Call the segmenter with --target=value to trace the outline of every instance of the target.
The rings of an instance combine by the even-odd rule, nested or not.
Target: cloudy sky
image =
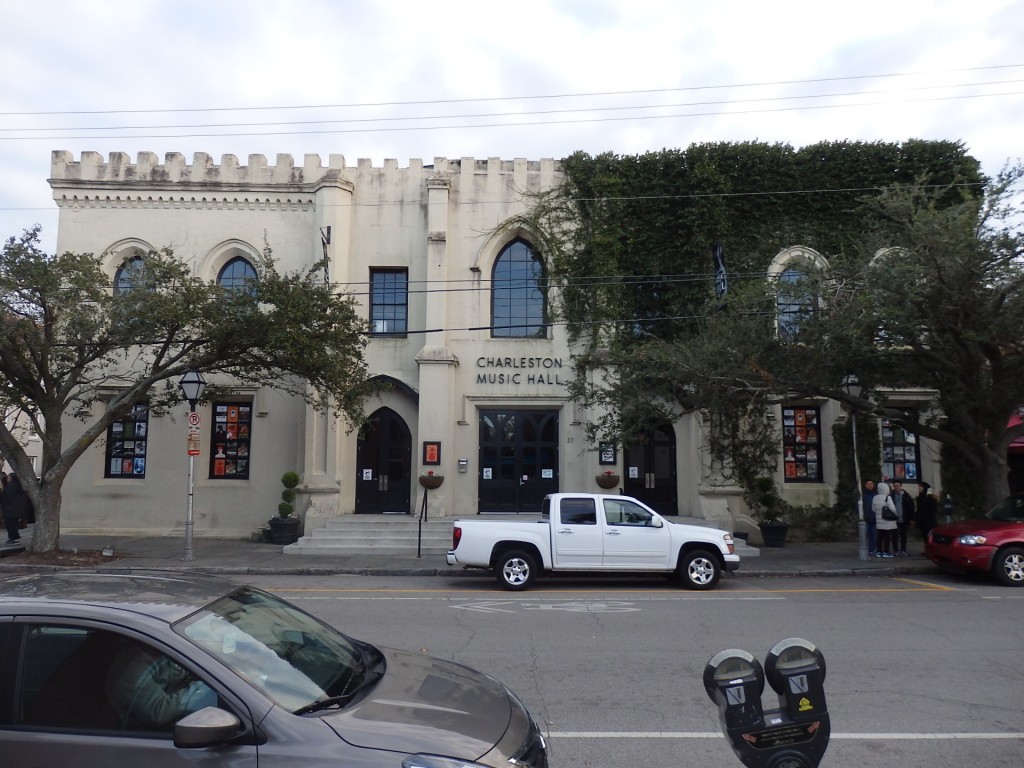
[[[508,2],[445,0],[0,0],[0,235],[5,238],[39,222],[45,248],[53,249],[57,218],[47,182],[51,150],[137,153],[206,152],[214,156],[264,154],[272,164],[277,154],[343,154],[347,161],[450,157],[561,158],[577,150],[631,154],[700,142],[760,140],[801,146],[823,140],[901,141],[910,138],[961,140],[989,174],[1024,155],[1024,4],[1018,0],[862,0],[858,4],[790,0],[520,0]]]

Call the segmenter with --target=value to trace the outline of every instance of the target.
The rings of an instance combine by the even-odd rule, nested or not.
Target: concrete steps
[[[420,525],[417,517],[398,515],[349,515],[329,520],[326,526],[309,531],[295,543],[284,547],[284,553],[294,555],[417,555]],[[451,546],[453,518],[424,521],[422,525],[422,540],[419,546],[422,555],[445,555]]]

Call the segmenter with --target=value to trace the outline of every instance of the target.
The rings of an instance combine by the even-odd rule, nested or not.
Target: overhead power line
[[[835,194],[872,193],[882,191],[882,186],[868,187],[808,188],[793,190],[739,191],[731,192],[697,192],[666,195],[611,196],[596,198],[573,198],[570,202],[634,202],[670,200],[725,199],[731,198],[785,196],[816,194]],[[408,205],[410,200],[380,201],[369,201],[334,203],[324,206],[330,208],[377,208]],[[983,187],[985,182],[958,182],[954,184],[937,184],[921,185],[923,189],[941,189],[947,187]],[[488,201],[467,201],[455,200],[448,203],[456,206],[507,205],[507,200]],[[0,207],[0,211],[52,211],[51,207]]]
[[[1002,64],[987,66],[949,69],[869,74],[806,79],[755,82],[734,84],[719,84],[688,86],[668,88],[530,95],[376,102],[295,105],[186,108],[85,110],[0,112],[0,116],[34,116],[201,113],[349,108],[365,108],[515,101],[580,98],[689,92],[708,90],[800,85],[888,78],[898,78],[925,75],[940,75],[1024,68],[1024,64]]]
[[[856,96],[909,93],[954,88],[1017,84],[1024,81],[1020,80],[1002,80],[973,83],[914,87],[910,88],[764,97],[734,100],[728,99],[709,101],[657,104],[606,106],[594,106],[513,112],[467,113],[416,116],[374,117],[327,120],[279,121],[251,123],[222,123],[102,126],[0,128],[0,133],[69,131],[76,130],[99,131],[195,129],[200,128],[247,128],[277,126],[338,125],[455,119],[501,118],[546,115],[615,112],[709,106],[724,106],[770,102],[799,101]],[[968,98],[992,95],[1014,95],[1013,94],[967,94],[952,98]],[[828,105],[814,105],[809,108]]]
[[[988,94],[972,94],[914,99],[904,99],[895,104],[885,101],[871,101],[851,103],[735,110],[725,112],[719,111],[691,112],[662,115],[637,115],[556,120],[540,120],[440,125],[384,126],[314,130],[244,131],[233,131],[214,133],[168,133],[115,134],[24,136],[0,136],[0,141],[38,141],[68,140],[75,141],[105,139],[158,139],[332,135],[366,133],[459,130],[490,128],[512,128],[630,121],[635,120],[658,120],[701,117],[720,117],[832,109],[844,109],[871,106],[887,105],[897,107],[915,103],[999,97],[1022,95],[1023,90]],[[96,127],[96,131],[111,130]]]

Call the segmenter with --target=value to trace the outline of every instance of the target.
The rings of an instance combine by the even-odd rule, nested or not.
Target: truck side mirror
[[[830,721],[826,705],[823,685],[826,671],[824,656],[813,644],[800,638],[787,638],[775,644],[770,650],[762,667],[752,655],[739,649],[724,650],[712,657],[705,667],[703,678],[706,691],[719,708],[723,730],[738,758],[749,768],[817,768],[827,747],[830,736]],[[762,711],[760,698],[766,679],[778,696],[779,709]]]

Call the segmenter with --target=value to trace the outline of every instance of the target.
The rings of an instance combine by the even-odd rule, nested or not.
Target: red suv
[[[1009,586],[1024,586],[1024,492],[1006,497],[982,517],[938,526],[930,532],[925,548],[925,555],[942,569],[960,573],[975,572],[990,572],[1002,583]]]

